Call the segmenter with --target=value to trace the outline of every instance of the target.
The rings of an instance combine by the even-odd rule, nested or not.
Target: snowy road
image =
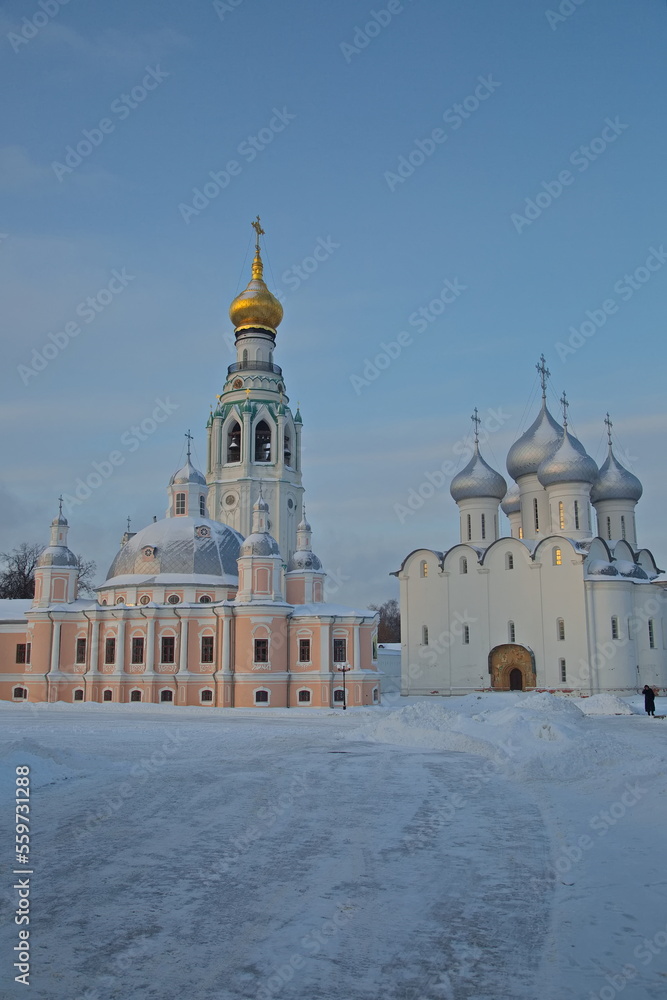
[[[47,714],[9,705],[2,712],[5,745],[15,743],[2,765],[29,762],[33,780],[33,971],[30,996],[45,1000],[176,1000],[250,1000],[277,997],[286,1000],[535,1000],[543,991],[535,981],[549,924],[553,875],[549,862],[549,842],[533,798],[480,758],[466,754],[388,746],[348,739],[363,722],[363,715],[274,718],[219,718],[197,711],[149,708],[111,713],[98,706],[59,707]],[[5,922],[2,933],[3,981],[17,928]],[[6,803],[13,774],[3,765],[2,795]],[[3,806],[3,844],[10,844],[7,813]],[[3,906],[13,901],[10,882],[2,886]],[[20,996],[23,987],[11,984],[9,996]]]

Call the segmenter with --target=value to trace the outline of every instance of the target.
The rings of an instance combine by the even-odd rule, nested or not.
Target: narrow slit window
[[[515,623],[512,621],[508,621],[508,640],[511,644],[516,642],[516,636]]]

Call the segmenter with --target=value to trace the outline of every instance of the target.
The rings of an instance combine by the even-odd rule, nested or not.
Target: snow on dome
[[[591,502],[595,504],[604,500],[618,500],[625,499],[637,502],[643,494],[643,488],[639,479],[621,465],[615,456],[610,445],[607,458],[601,468],[597,479],[593,486],[591,493]]]
[[[521,508],[520,499],[520,491],[517,484],[513,484],[507,492],[501,503],[501,508],[504,513],[508,515],[520,512]]]
[[[485,497],[491,497],[501,501],[507,492],[507,484],[503,476],[491,468],[482,457],[476,444],[473,456],[467,466],[453,478],[450,487],[450,494],[456,502],[468,499],[475,499]]]
[[[542,407],[536,419],[528,429],[510,448],[507,459],[507,469],[510,476],[515,480],[527,474],[536,473],[539,466],[556,448],[562,437],[563,427],[552,417],[543,399]]]
[[[635,578],[638,579],[648,579],[648,576],[641,566],[629,560],[615,560],[614,565],[622,576]]]
[[[123,546],[114,559],[107,575],[107,583],[116,577],[130,575],[152,576],[160,574],[183,575],[193,574],[224,578],[227,583],[238,579],[237,559],[243,536],[230,527],[203,517],[180,516],[160,520],[149,525],[132,536]]]
[[[287,567],[287,572],[294,571],[306,570],[317,571],[321,571],[322,564],[319,558],[310,550],[296,550],[292,556]]]
[[[169,481],[169,485],[185,485],[191,483],[199,485],[206,486],[206,480],[203,474],[193,466],[189,457],[188,457],[184,466],[173,475]]]
[[[592,576],[618,576],[618,571],[615,566],[606,561],[598,559],[591,559],[586,568],[587,575]]]
[[[50,545],[42,551],[37,562],[38,567],[52,566],[59,567],[75,567],[79,564],[77,558],[74,554],[67,546]],[[53,524],[63,523],[56,519]]]
[[[562,438],[558,446],[539,466],[537,472],[538,478],[541,484],[545,488],[554,484],[582,482],[591,484],[595,482],[599,473],[598,467],[592,458],[588,456],[580,442],[564,428]]]

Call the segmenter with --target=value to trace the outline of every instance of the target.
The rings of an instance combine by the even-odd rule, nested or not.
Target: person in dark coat
[[[647,685],[645,685],[642,693],[644,694],[645,708],[646,713],[650,716],[655,716],[655,693],[652,688]]]

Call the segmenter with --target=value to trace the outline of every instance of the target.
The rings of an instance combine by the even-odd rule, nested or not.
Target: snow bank
[[[584,714],[588,716],[602,715],[606,716],[615,715],[631,715],[635,714],[630,706],[624,701],[618,697],[608,693],[602,693],[587,698],[577,699],[577,705]]]

